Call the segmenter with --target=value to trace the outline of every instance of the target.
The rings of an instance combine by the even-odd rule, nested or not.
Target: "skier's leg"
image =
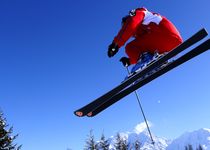
[[[136,64],[138,61],[140,56],[145,50],[142,44],[141,40],[137,39],[134,39],[134,40],[127,44],[125,48],[125,51],[128,56],[130,60],[131,65],[132,64]]]
[[[167,52],[171,51],[171,50],[183,42],[182,41],[181,39],[176,37],[172,35],[167,33],[167,34],[163,32],[153,32],[149,35],[151,36],[147,39],[149,39],[150,43],[151,44],[147,45],[148,50],[152,53],[153,53],[157,52],[161,54]]]
[[[144,34],[140,37],[138,37],[134,40],[129,43],[126,47],[126,52],[130,59],[132,65],[133,64],[137,64],[132,68],[131,72],[135,72],[135,71],[143,69],[147,64],[148,63],[153,59],[154,50],[149,50],[155,46],[150,46],[152,45],[151,38],[152,38],[151,34]]]

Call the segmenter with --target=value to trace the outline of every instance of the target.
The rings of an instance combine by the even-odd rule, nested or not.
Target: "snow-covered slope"
[[[172,142],[164,138],[158,137],[154,135],[152,135],[153,139],[155,142],[155,146],[152,144],[150,136],[147,130],[146,129],[146,125],[143,123],[140,124],[138,124],[133,131],[129,132],[123,132],[119,133],[120,135],[123,139],[128,141],[128,143],[136,143],[134,142],[139,141],[141,144],[141,149],[148,150],[165,150],[167,146]],[[114,148],[114,144],[116,141],[116,137],[111,137],[110,140],[110,145],[109,149],[111,150],[115,150]]]
[[[139,141],[141,142],[141,150],[185,150],[185,146],[192,145],[193,149],[194,150],[200,146],[198,145],[202,146],[203,150],[210,150],[210,129],[204,128],[200,129],[196,131],[190,132],[185,133],[179,137],[173,140],[169,140],[165,138],[158,137],[154,135],[152,135],[153,138],[155,142],[155,145],[152,144],[151,141],[150,137],[146,129],[146,127],[143,123],[138,125],[137,125],[133,131],[131,132],[123,132],[119,133],[122,138],[130,143],[133,143],[138,140]],[[115,150],[114,148],[114,144],[116,141],[116,137],[112,136],[114,137],[110,137],[110,145],[109,149],[111,150]]]
[[[170,142],[166,139],[158,137],[157,137],[153,135],[154,140],[156,144],[155,143],[155,148],[152,144],[149,136],[147,132],[145,131],[144,131],[140,133],[130,132],[124,133],[120,133],[120,136],[124,139],[128,141],[130,143],[135,143],[136,141],[140,141],[141,143],[141,145],[142,149],[147,150],[158,150],[162,149],[162,150],[166,149],[166,148]],[[113,146],[116,141],[115,142],[116,137],[113,137],[112,144],[110,145],[110,149],[113,150],[114,150],[114,146]]]
[[[178,138],[174,140],[173,141],[167,148],[167,150],[183,150],[183,146],[184,147],[190,144],[191,146],[192,144],[193,149],[195,149],[199,147],[199,145],[205,150],[210,150],[210,129],[204,128],[193,132],[189,132],[185,133]]]

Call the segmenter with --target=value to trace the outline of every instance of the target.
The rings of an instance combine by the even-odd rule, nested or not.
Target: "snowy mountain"
[[[178,138],[172,141],[172,142],[167,148],[167,150],[180,150],[184,147],[189,144],[192,145],[193,149],[195,149],[199,147],[199,145],[205,150],[210,150],[210,129],[204,128],[193,132],[189,132],[185,133]]]
[[[133,131],[131,132],[123,132],[119,133],[120,137],[124,140],[127,140],[129,144],[130,143],[135,143],[137,140],[141,142],[141,150],[185,150],[185,146],[187,146],[191,145],[193,149],[194,150],[195,150],[200,146],[201,146],[203,150],[210,150],[210,129],[205,128],[195,131],[191,132],[187,132],[182,135],[179,137],[173,140],[169,140],[165,138],[158,137],[154,135],[152,135],[153,138],[155,142],[155,145],[152,144],[151,141],[150,137],[146,129],[146,128],[145,124],[141,123],[142,124],[137,125]],[[116,136],[112,136],[109,140],[110,144],[109,149],[111,150],[115,150],[114,145],[115,142],[116,144]],[[131,149],[134,150],[134,148]]]

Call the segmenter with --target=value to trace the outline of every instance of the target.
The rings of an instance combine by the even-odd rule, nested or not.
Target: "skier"
[[[128,57],[122,57],[120,60],[124,66],[128,66],[132,64],[136,64],[135,65],[132,70],[136,71],[138,68],[142,67],[142,64],[147,63],[154,59],[155,54],[162,54],[170,51],[177,46],[182,43],[182,39],[179,32],[173,24],[166,18],[157,13],[150,12],[145,8],[136,8],[138,9],[131,10],[128,15],[122,18],[122,27],[113,41],[108,48],[108,57],[112,57],[118,52],[119,48],[123,46],[131,37],[135,38],[125,46],[125,51]]]

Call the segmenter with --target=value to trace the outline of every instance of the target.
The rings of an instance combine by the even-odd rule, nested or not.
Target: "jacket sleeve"
[[[136,12],[134,16],[130,16],[126,21],[120,30],[117,35],[114,39],[114,43],[115,43],[120,47],[122,47],[130,37],[134,36],[137,29],[138,25],[142,23],[143,20],[145,15],[144,11],[140,10],[136,10]]]

